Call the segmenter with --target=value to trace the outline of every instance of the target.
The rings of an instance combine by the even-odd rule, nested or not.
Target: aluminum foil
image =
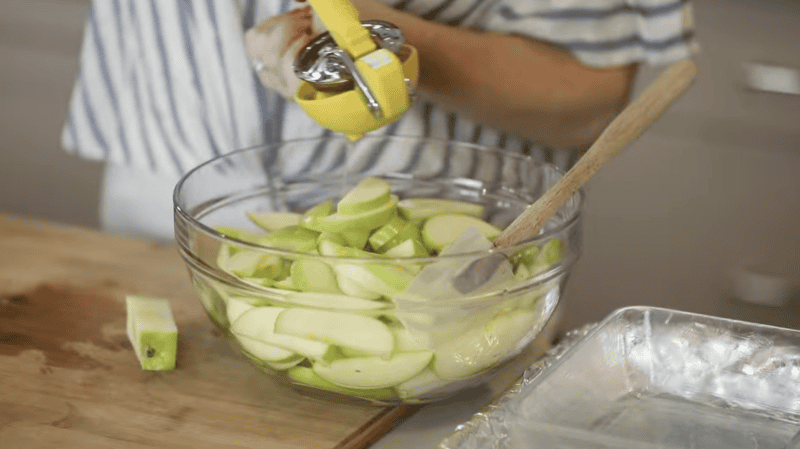
[[[657,308],[631,307],[616,311],[600,323],[586,326],[568,333],[562,341],[525,372],[521,379],[504,395],[456,429],[455,433],[440,443],[439,449],[602,448],[800,448],[800,331]]]

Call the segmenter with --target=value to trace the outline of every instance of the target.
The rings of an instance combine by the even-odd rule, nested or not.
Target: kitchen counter
[[[544,353],[555,326],[549,325],[538,342],[516,362],[518,370],[506,370],[490,388],[475,390],[437,404],[425,406],[381,407],[330,402],[303,396],[263,375],[235,351],[211,323],[194,294],[184,263],[173,246],[25,218],[0,214],[0,350],[0,442],[2,449],[81,447],[173,447],[368,448],[434,447],[517,379],[515,374]],[[169,298],[179,331],[177,370],[166,372],[141,371],[125,332],[124,296],[134,294]]]

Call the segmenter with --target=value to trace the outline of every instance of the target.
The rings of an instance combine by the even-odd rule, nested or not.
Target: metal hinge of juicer
[[[330,33],[326,32],[318,36],[302,49],[295,61],[294,70],[297,77],[313,85],[316,90],[330,93],[346,91],[356,87],[362,92],[366,99],[369,110],[376,119],[383,119],[383,112],[374,94],[356,68],[355,64],[349,54],[337,45]],[[362,21],[363,26],[369,30],[373,39],[380,47],[398,54],[405,43],[405,39],[401,30],[393,24],[378,20]],[[409,80],[405,79],[409,89],[409,94],[413,97]]]

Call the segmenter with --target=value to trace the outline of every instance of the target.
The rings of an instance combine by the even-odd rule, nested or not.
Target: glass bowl
[[[342,136],[300,140],[239,150],[206,162],[185,175],[175,187],[174,202],[176,239],[196,292],[211,320],[240,352],[265,373],[302,392],[334,400],[353,400],[385,405],[433,402],[491,381],[503,369],[517,369],[510,362],[528,348],[554,312],[581,247],[582,191],[575,194],[549,221],[538,237],[501,251],[507,255],[506,270],[472,292],[454,288],[453,279],[467,264],[498,250],[442,251],[426,239],[427,208],[411,213],[392,202],[379,207],[367,200],[349,214],[365,214],[384,206],[391,209],[380,218],[334,229],[309,229],[308,215],[334,216],[343,196],[370,177],[390,186],[393,201],[408,205],[410,199],[447,199],[479,206],[466,208],[495,227],[503,229],[562,175],[556,168],[526,156],[467,143],[405,137],[367,136],[352,144]],[[375,234],[383,228],[400,235],[399,228],[412,231],[415,251],[387,251]],[[436,234],[452,240],[461,235],[457,225]],[[382,225],[390,221],[404,226]]]

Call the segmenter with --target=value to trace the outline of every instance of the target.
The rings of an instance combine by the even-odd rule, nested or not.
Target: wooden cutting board
[[[174,246],[22,218],[0,215],[0,448],[140,448],[149,447],[204,448],[233,447],[283,449],[306,448],[363,448],[371,444],[420,407],[381,407],[330,402],[303,395],[277,384],[240,357],[210,322],[191,288],[188,273]],[[124,298],[127,293],[169,298],[178,325],[179,339],[177,369],[170,372],[142,372],[125,334]]]

